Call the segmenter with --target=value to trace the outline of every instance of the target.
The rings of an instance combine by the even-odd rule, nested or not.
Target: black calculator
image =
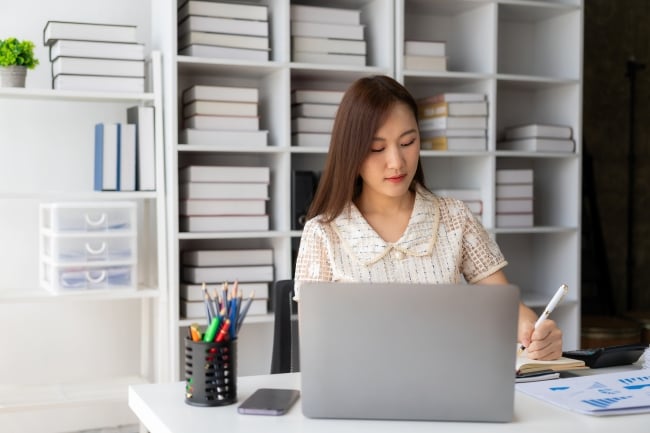
[[[637,361],[643,353],[648,348],[648,344],[630,344],[584,349],[568,351],[563,352],[563,356],[574,359],[583,360],[588,367],[593,368],[609,367],[614,366],[631,364]]]

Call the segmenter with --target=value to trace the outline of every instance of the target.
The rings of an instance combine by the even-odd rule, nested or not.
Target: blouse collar
[[[419,186],[416,191],[413,209],[406,230],[395,243],[386,242],[368,223],[354,203],[350,203],[344,211],[332,221],[332,226],[341,240],[343,247],[363,264],[367,266],[374,264],[385,256],[394,248],[405,256],[426,256],[432,253],[433,247],[440,218],[436,197],[430,194]]]

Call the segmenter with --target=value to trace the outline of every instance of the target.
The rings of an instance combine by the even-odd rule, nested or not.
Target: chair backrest
[[[274,311],[274,333],[272,351],[271,370],[271,374],[295,372],[299,371],[297,323],[292,320],[294,289],[294,284],[293,280],[280,280],[275,282],[272,293],[272,304]]]

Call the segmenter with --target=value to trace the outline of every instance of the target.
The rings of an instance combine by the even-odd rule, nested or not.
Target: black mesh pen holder
[[[189,338],[185,338],[185,375],[186,381],[185,400],[187,404],[198,406],[218,406],[231,404],[237,401],[236,353],[237,349],[236,340],[230,340],[222,342],[194,342]]]

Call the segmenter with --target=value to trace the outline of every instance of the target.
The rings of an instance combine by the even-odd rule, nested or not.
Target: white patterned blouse
[[[315,217],[306,223],[302,234],[295,271],[296,298],[298,299],[301,283],[307,281],[444,283],[461,283],[463,278],[470,283],[474,283],[492,274],[508,264],[497,245],[463,202],[456,199],[436,196],[422,188],[418,188],[412,213],[406,230],[397,242],[385,242],[367,222],[355,205],[351,204],[330,223],[323,223],[321,218]]]

